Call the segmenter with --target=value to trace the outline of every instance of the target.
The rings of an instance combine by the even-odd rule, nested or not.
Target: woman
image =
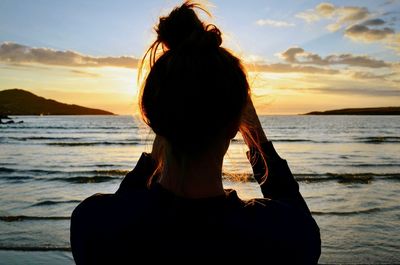
[[[286,162],[280,158],[264,133],[250,98],[249,85],[239,59],[220,46],[222,42],[220,31],[213,25],[206,25],[199,19],[194,10],[199,5],[188,2],[173,10],[167,17],[162,17],[156,29],[158,36],[143,59],[150,58],[150,70],[145,80],[140,98],[140,107],[144,120],[156,134],[151,154],[143,153],[136,166],[124,179],[115,194],[96,194],[83,201],[73,212],[71,223],[71,245],[76,264],[130,264],[136,262],[166,261],[204,262],[211,260],[238,261],[246,258],[246,262],[261,261],[272,264],[317,264],[320,253],[320,237],[318,227],[311,215]],[[265,198],[242,201],[233,190],[224,190],[222,182],[222,161],[231,141],[239,130],[250,150],[247,155],[252,165],[255,177]]]

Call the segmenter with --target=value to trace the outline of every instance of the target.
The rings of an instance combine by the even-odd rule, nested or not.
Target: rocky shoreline
[[[16,121],[18,122],[15,121],[7,115],[3,114],[0,114],[0,124],[19,124],[23,123],[22,119],[21,121]],[[7,121],[2,121],[5,120]]]

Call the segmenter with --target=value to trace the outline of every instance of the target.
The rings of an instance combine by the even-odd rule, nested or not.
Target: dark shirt
[[[217,261],[232,262],[244,261],[248,264],[256,263],[271,264],[317,264],[321,246],[319,229],[299,191],[299,187],[288,167],[287,162],[279,157],[270,141],[262,146],[267,157],[268,177],[264,182],[262,177],[266,170],[260,155],[255,151],[247,152],[252,166],[255,179],[259,182],[264,198],[247,200],[241,200],[234,190],[225,190],[225,195],[202,199],[190,199],[177,196],[156,183],[148,186],[148,179],[154,172],[155,164],[150,155],[143,153],[135,168],[127,174],[115,194],[96,194],[86,199],[75,208],[71,220],[71,245],[74,258],[77,264],[121,264],[150,263],[155,261],[170,262],[201,263]]]

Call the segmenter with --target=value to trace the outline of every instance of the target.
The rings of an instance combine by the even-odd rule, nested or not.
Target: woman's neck
[[[222,169],[223,155],[216,155],[216,153],[212,153],[204,154],[195,158],[185,156],[178,160],[171,155],[166,157],[166,164],[159,180],[159,183],[166,189],[180,196],[191,198],[203,198],[219,196],[224,194],[224,191],[222,181]]]

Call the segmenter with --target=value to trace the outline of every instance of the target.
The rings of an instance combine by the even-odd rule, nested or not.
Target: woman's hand
[[[245,106],[242,118],[242,125],[240,126],[240,130],[242,134],[250,134],[251,138],[257,142],[259,143],[263,143],[268,141],[268,140],[262,126],[257,114],[253,103],[250,97],[249,96],[246,106]],[[253,146],[253,145],[248,137],[243,137],[246,144],[249,148]]]

